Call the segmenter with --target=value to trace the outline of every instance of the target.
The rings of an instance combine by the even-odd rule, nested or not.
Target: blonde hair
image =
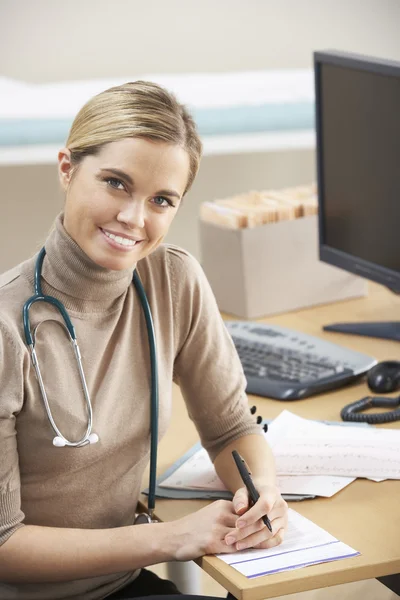
[[[149,139],[179,145],[188,152],[190,165],[188,182],[184,194],[189,190],[198,171],[202,152],[202,146],[194,120],[184,105],[180,104],[172,93],[155,83],[144,81],[137,81],[110,88],[90,99],[82,108],[74,119],[66,144],[70,151],[74,172],[86,155],[96,155],[105,144],[128,137]]]

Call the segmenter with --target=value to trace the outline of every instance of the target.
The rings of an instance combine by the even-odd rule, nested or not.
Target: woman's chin
[[[133,269],[137,262],[137,258],[131,255],[131,256],[126,255],[116,256],[111,253],[107,250],[92,247],[87,249],[83,249],[89,258],[98,266],[109,270],[120,271],[132,268]]]
[[[97,238],[90,243],[83,246],[82,249],[93,262],[100,267],[111,270],[120,271],[134,268],[139,258],[139,248],[134,248],[130,250],[115,248],[104,239],[103,233],[101,238]],[[142,245],[143,241],[139,244]]]

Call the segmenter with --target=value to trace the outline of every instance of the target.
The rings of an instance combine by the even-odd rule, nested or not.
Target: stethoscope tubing
[[[62,303],[56,298],[43,294],[41,286],[41,271],[46,251],[43,247],[38,255],[35,268],[34,295],[27,300],[23,307],[23,325],[26,342],[30,351],[32,363],[35,370],[47,415],[53,429],[63,446],[76,447],[81,447],[90,443],[90,437],[95,436],[98,440],[97,434],[91,434],[93,419],[93,412],[83,367],[81,355],[74,328],[67,311]],[[86,404],[88,416],[88,423],[85,435],[82,439],[74,443],[65,438],[55,423],[48,400],[35,348],[35,331],[32,337],[29,313],[31,306],[38,302],[45,302],[51,304],[60,312],[67,330],[74,352],[78,367]],[[148,337],[150,357],[151,375],[150,435],[150,465],[148,507],[150,518],[152,518],[155,506],[156,473],[158,442],[158,425],[159,399],[157,353],[156,338],[153,320],[149,303],[139,276],[135,269],[133,276],[133,283],[139,297],[145,318]]]
[[[151,373],[151,394],[150,417],[151,424],[150,465],[149,484],[148,507],[150,517],[152,518],[155,506],[155,497],[158,443],[159,397],[156,339],[153,320],[149,303],[136,269],[133,276],[133,282],[139,296],[141,302],[145,317],[148,335],[150,355]]]

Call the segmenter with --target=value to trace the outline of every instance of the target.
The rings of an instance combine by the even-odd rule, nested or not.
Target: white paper
[[[400,479],[400,430],[395,430],[358,427],[328,425],[301,418],[285,410],[269,426],[267,438],[272,448],[276,463],[277,473],[281,475],[328,475],[371,478],[378,479]]]
[[[283,494],[311,495],[325,497],[331,497],[354,481],[355,477],[332,476],[314,475],[277,475],[277,485],[282,495]]]
[[[217,491],[223,491],[227,489],[217,475],[213,465],[206,451],[202,448],[186,461],[171,475],[160,484],[160,487],[179,489],[183,489]],[[316,495],[317,496],[330,497],[354,481],[354,477],[320,476],[289,476],[277,476],[277,484],[282,494]]]
[[[180,489],[193,489],[212,490],[219,491],[226,490],[226,488],[218,476],[210,459],[208,454],[204,448],[201,448],[184,462],[177,470],[160,484],[160,487],[166,487]]]
[[[218,554],[219,558],[249,578],[300,568],[314,564],[358,556],[360,553],[340,541],[314,523],[293,510],[289,509],[288,527],[283,544],[270,549],[260,550],[253,549],[227,554]]]

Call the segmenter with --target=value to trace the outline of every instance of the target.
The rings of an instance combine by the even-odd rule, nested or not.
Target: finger
[[[237,521],[236,526],[240,529],[245,528],[255,523],[263,517],[268,516],[271,520],[271,512],[272,506],[267,502],[263,499],[260,498],[245,514],[241,515]]]
[[[236,544],[237,538],[236,536],[237,530],[235,527],[229,528],[224,527],[221,533],[221,543],[223,546],[223,552],[236,552]]]
[[[239,541],[251,535],[252,534],[261,530],[265,527],[264,523],[260,520],[254,524],[244,530],[240,530],[236,528],[233,530],[229,531],[225,537],[225,542],[228,544],[234,544]]]
[[[274,514],[279,515],[287,514],[288,512],[288,505],[286,501],[280,496],[279,496],[277,500],[274,504],[270,512],[272,514],[272,518],[274,518]]]
[[[230,501],[229,504],[224,512],[224,524],[230,527],[236,528],[236,524],[238,517],[236,513],[233,501]]]
[[[288,512],[288,510],[286,502],[283,503],[275,504],[270,511],[267,512],[269,518],[271,522],[276,519],[279,518],[287,518]]]
[[[240,516],[237,523],[237,527],[242,528],[246,527],[252,523],[253,523],[267,515],[270,521],[287,513],[288,508],[286,503],[280,495],[275,492],[269,492],[261,495],[259,499],[245,514]]]
[[[236,526],[237,516],[234,510],[232,501],[218,500],[208,506],[209,510],[214,512],[214,514],[217,509],[217,518],[219,523],[225,526],[235,528]]]
[[[236,514],[226,514],[228,515],[224,515],[221,521],[221,523],[225,526],[230,528],[236,531],[236,526],[237,518],[238,518]]]
[[[208,546],[208,554],[228,553],[232,553],[236,552],[236,548],[235,544],[227,544],[225,540],[226,535],[230,532],[225,528],[223,528],[219,531],[213,531],[213,539]],[[234,531],[233,529],[229,531]]]
[[[285,501],[285,506],[283,514],[284,515],[280,518],[283,518],[283,522],[284,524],[283,526],[286,531],[288,524],[288,506],[286,502]]]
[[[274,536],[261,542],[254,546],[254,548],[261,549],[266,549],[278,546],[279,545],[283,542],[285,535],[285,530],[282,528],[277,531],[277,532]]]
[[[284,516],[273,520],[271,524],[272,526],[272,534],[269,536],[272,537],[276,535],[278,531],[287,529],[287,521]]]
[[[218,547],[213,554],[226,553],[234,553],[237,551],[236,546],[235,544],[231,545],[226,544],[224,540],[222,540]]]
[[[280,528],[273,536],[267,531],[268,535],[261,531],[237,543],[236,546],[237,550],[243,550],[247,548],[264,549],[275,547],[281,544],[284,538],[285,532],[283,528]]]
[[[247,490],[244,487],[237,490],[232,500],[234,510],[237,515],[241,515],[248,510],[249,506],[249,499]]]
[[[237,542],[246,541],[249,539],[254,540],[251,536],[256,532],[262,531],[264,541],[265,540],[270,539],[275,536],[277,532],[281,530],[285,530],[287,523],[284,517],[279,518],[275,519],[271,522],[272,527],[272,531],[271,533],[262,520],[259,520],[256,524],[251,526],[244,529],[237,530],[236,540]],[[233,544],[233,535],[229,534],[229,542]]]
[[[262,529],[252,534],[241,540],[236,543],[236,550],[241,551],[239,550],[244,550],[249,548],[253,548],[258,545],[267,542],[271,534],[265,526]]]

